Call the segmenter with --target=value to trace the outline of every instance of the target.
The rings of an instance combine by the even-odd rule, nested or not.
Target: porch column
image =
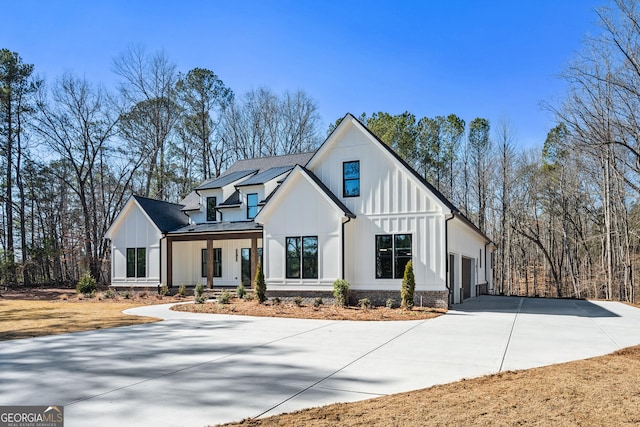
[[[257,268],[258,258],[257,237],[251,237],[251,250],[250,259],[251,267],[250,265],[251,274],[250,281],[252,288],[255,288],[255,279]]]
[[[214,263],[213,244],[213,240],[209,239],[207,241],[207,287],[211,290],[213,287],[213,279]]]
[[[173,272],[172,269],[172,254],[173,238],[169,237],[166,238],[167,254],[167,264],[166,269],[167,279],[167,287],[170,288],[172,287]]]

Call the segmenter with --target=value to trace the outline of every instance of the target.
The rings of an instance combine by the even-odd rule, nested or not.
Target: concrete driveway
[[[336,402],[355,401],[508,370],[528,368],[602,355],[624,347],[640,344],[640,310],[620,303],[533,299],[509,297],[480,297],[455,307],[446,316],[424,321],[382,322],[325,321],[194,314],[169,311],[167,305],[136,308],[127,312],[166,318],[164,322],[112,329],[20,340],[0,342],[0,405],[65,405],[65,426],[199,426],[285,412]]]

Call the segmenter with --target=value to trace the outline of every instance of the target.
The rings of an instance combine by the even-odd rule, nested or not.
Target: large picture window
[[[126,277],[146,277],[146,248],[127,248],[126,251]]]
[[[291,278],[314,279],[318,279],[318,240],[317,236],[308,236],[304,237],[286,237],[286,277]]]
[[[247,219],[253,219],[257,215],[258,209],[258,194],[256,193],[249,193],[251,194],[247,194]]]
[[[207,197],[206,202],[206,221],[216,221],[216,209],[217,201],[216,197]]]
[[[343,163],[343,197],[355,197],[360,196],[360,165],[359,161],[351,161]]]
[[[213,277],[222,277],[222,248],[213,248],[214,263],[213,266]],[[201,277],[207,277],[208,252],[205,247],[201,252]]]
[[[399,279],[403,278],[406,265],[412,258],[412,234],[398,234],[394,235],[376,235],[376,279],[385,279],[394,278]]]

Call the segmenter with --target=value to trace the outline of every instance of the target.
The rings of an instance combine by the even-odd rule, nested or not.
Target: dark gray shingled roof
[[[247,169],[239,170],[221,175],[220,177],[208,180],[199,185],[195,190],[201,190],[210,189],[221,188],[232,183],[250,175],[257,173],[259,171],[255,168],[251,169]]]
[[[229,232],[246,231],[258,231],[262,230],[262,226],[257,224],[253,221],[235,221],[233,222],[217,222],[211,223],[193,224],[182,227],[171,232],[168,234],[201,233]]]
[[[311,152],[307,153],[303,153],[268,157],[263,157],[237,161],[229,168],[225,172],[222,176],[233,172],[245,170],[258,170],[259,173],[266,171],[267,169],[288,166],[292,167],[298,164],[304,167],[315,153],[316,152]]]
[[[158,228],[161,232],[165,233],[176,229],[186,225],[189,223],[188,217],[181,211],[184,205],[133,195],[133,197],[140,206],[147,214]]]
[[[293,169],[295,165],[290,165],[288,166],[274,167],[261,172],[239,183],[236,187],[238,187],[263,184],[283,174],[288,172]]]

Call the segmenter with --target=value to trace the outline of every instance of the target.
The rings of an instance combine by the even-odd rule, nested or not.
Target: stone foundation
[[[334,299],[332,291],[298,291],[286,290],[288,291],[270,290],[267,289],[266,296],[271,299],[276,297],[285,302],[293,302],[294,298],[301,297],[303,305],[313,305],[315,298],[321,297],[324,305],[330,305],[334,303]],[[349,305],[356,306],[359,300],[364,298],[368,298],[373,306],[386,306],[387,300],[394,299],[394,307],[399,307],[401,302],[400,291],[351,290],[349,291]],[[414,306],[419,307],[448,308],[448,292],[446,291],[415,291],[414,296]]]

